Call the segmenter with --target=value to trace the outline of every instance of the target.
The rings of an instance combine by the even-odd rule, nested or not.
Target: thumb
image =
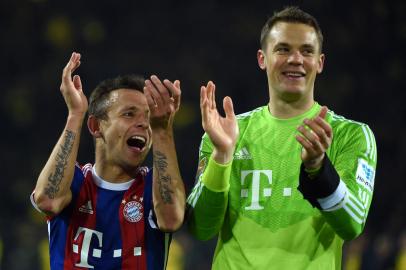
[[[326,106],[322,106],[318,116],[323,119],[325,119],[328,109]]]
[[[79,75],[74,75],[73,79],[73,83],[75,87],[75,89],[80,90],[78,91],[82,91],[82,85],[81,80]]]
[[[179,80],[175,80],[174,84],[176,88],[180,89],[178,88],[180,88],[180,81]]]

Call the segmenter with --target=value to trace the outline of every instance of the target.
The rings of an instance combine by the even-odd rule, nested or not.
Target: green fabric
[[[229,181],[231,169],[232,162],[225,164],[220,164],[218,163],[210,157],[209,160],[208,165],[206,169],[203,174],[202,181],[206,187],[212,191],[219,192],[229,191]]]
[[[360,234],[363,228],[372,198],[374,175],[376,164],[376,148],[373,134],[367,125],[345,119],[329,111],[327,115],[327,120],[333,128],[333,142],[326,153],[346,187],[347,193],[342,201],[327,211],[321,211],[312,207],[297,189],[300,164],[301,145],[295,140],[296,129],[304,119],[316,116],[321,107],[316,103],[309,111],[302,115],[289,119],[278,119],[270,115],[267,105],[238,116],[240,135],[236,148],[231,172],[229,192],[212,192],[202,183],[200,174],[196,185],[188,199],[191,208],[189,227],[192,233],[200,239],[208,239],[219,233],[218,241],[213,260],[213,269],[225,270],[234,269],[341,269],[341,262],[343,239],[351,239]],[[206,160],[210,157],[213,147],[208,137],[204,134],[200,150],[199,160]]]

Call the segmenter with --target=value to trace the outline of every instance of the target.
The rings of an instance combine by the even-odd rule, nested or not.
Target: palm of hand
[[[64,98],[70,112],[70,113],[77,114],[75,113],[84,114],[87,110],[88,106],[88,102],[86,97],[83,93],[82,85],[80,77],[76,74],[72,79],[72,74],[80,65],[80,54],[76,53],[73,53],[68,63],[63,70],[62,79],[60,90]]]
[[[211,109],[208,114],[207,121],[203,122],[203,127],[206,132],[209,136],[213,144],[220,150],[225,150],[230,148],[234,146],[238,137],[238,127],[237,122],[235,118],[227,118],[221,117],[216,109]]]

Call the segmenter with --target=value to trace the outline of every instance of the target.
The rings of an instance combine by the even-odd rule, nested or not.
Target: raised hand
[[[69,110],[69,114],[72,115],[84,116],[87,110],[88,106],[88,102],[86,97],[83,93],[82,85],[81,80],[79,75],[74,75],[72,79],[72,74],[81,64],[80,60],[81,56],[79,53],[73,52],[69,61],[63,70],[61,83],[60,90],[64,98]]]
[[[325,153],[331,144],[333,135],[331,126],[325,121],[325,118],[328,110],[327,107],[323,106],[320,111],[320,112],[315,118],[311,119],[305,119],[302,125],[298,127],[298,131],[302,134],[296,136],[297,141],[303,146],[301,156],[302,161],[305,167],[306,168],[312,170],[321,168]]]
[[[213,152],[213,158],[219,163],[224,164],[231,161],[235,147],[235,145],[239,135],[239,130],[235,114],[233,108],[233,104],[231,98],[227,96],[223,100],[223,106],[226,116],[222,117],[219,113],[216,107],[215,94],[215,84],[209,80],[207,86],[201,86],[200,104],[202,119],[202,126],[212,142],[215,148]]]
[[[179,108],[181,96],[180,81],[178,80],[172,83],[172,82],[166,79],[161,82],[158,76],[152,75],[148,81],[148,78],[145,82],[144,92],[151,112],[150,121],[152,129],[160,128],[165,129],[172,128],[174,117]]]

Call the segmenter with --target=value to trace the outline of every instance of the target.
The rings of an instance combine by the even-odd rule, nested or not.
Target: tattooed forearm
[[[56,157],[56,163],[55,170],[48,178],[48,184],[45,189],[45,193],[50,199],[54,199],[56,194],[60,191],[60,184],[63,178],[66,167],[68,160],[70,154],[74,143],[75,135],[72,131],[66,130],[63,144],[61,145]]]
[[[155,151],[154,154],[154,159],[153,157],[155,167],[158,177],[158,185],[160,194],[162,199],[165,204],[171,204],[173,203],[172,194],[174,193],[170,186],[172,180],[170,176],[166,172],[168,164],[166,155],[165,154],[159,151]]]

